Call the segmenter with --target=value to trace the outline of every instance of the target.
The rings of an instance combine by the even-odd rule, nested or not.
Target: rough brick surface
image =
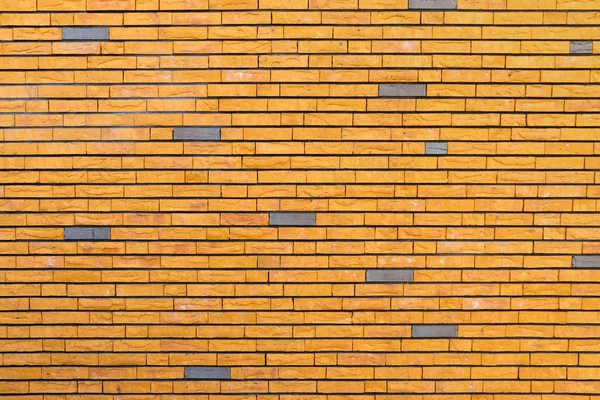
[[[0,400],[600,400],[600,57],[600,0],[0,0]]]

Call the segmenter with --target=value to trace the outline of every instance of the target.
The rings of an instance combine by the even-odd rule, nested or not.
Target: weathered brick
[[[412,325],[412,338],[435,338],[458,337],[458,330],[457,325]]]
[[[446,142],[427,142],[425,145],[425,154],[428,155],[446,155],[448,152],[448,143]]]
[[[309,212],[272,212],[269,216],[269,224],[275,226],[312,226],[316,225],[316,214]]]
[[[570,53],[573,54],[592,54],[593,49],[593,45],[592,41],[571,41],[570,44]]]
[[[401,269],[374,269],[366,271],[366,282],[413,282],[413,270]]]
[[[64,230],[64,236],[65,240],[110,240],[110,228],[106,227],[66,227]]]
[[[185,379],[210,380],[225,380],[230,379],[231,375],[231,371],[230,367],[216,367],[186,366],[184,369],[184,375]]]
[[[83,40],[87,41],[94,40],[109,40],[109,27],[62,27],[62,40]]]
[[[379,97],[422,97],[426,96],[427,92],[427,85],[419,83],[387,83],[383,84],[379,84]]]
[[[600,268],[600,256],[596,256],[588,255],[590,256],[581,255],[573,256],[572,261],[572,267],[577,268]]]
[[[192,141],[213,141],[220,140],[221,130],[217,127],[175,127],[173,133],[173,140]]]
[[[409,9],[457,9],[457,0],[409,0]]]

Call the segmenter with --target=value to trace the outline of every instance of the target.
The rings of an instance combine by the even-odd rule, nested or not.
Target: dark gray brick
[[[457,9],[457,0],[409,0],[409,9]]]
[[[69,27],[64,27],[62,30],[62,40],[109,40],[109,27],[79,27],[75,28]]]
[[[221,380],[230,379],[230,367],[184,367],[184,377],[187,379],[210,380]]]
[[[96,227],[98,228],[94,228],[94,240],[110,240],[111,236],[111,231],[109,227]]]
[[[572,256],[572,267],[577,268],[600,268],[600,256],[591,256],[593,255],[586,256],[580,255],[582,256]]]
[[[428,155],[444,155],[448,154],[448,143],[446,142],[427,142],[425,145],[425,154]]]
[[[592,41],[571,41],[570,44],[570,53],[575,54],[592,54],[593,48]]]
[[[217,127],[176,127],[174,129],[173,136],[174,140],[193,141],[211,141],[220,140],[221,132],[220,133],[221,128]]]
[[[379,97],[422,97],[426,96],[426,91],[427,85],[418,83],[388,83],[384,84],[379,84]]]
[[[413,270],[403,269],[374,269],[366,271],[366,282],[413,282]]]
[[[283,226],[312,226],[316,225],[316,214],[312,212],[271,212],[269,220],[270,225]]]
[[[106,227],[66,227],[64,230],[64,240],[110,240],[110,228]]]
[[[458,329],[457,325],[412,325],[412,338],[435,338],[458,337]]]
[[[64,229],[64,240],[94,240],[94,228],[88,227],[68,227]]]

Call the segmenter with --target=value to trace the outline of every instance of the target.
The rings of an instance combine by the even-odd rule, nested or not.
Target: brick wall
[[[585,400],[600,399],[600,205],[600,86],[600,0],[0,0],[0,394],[18,400]]]

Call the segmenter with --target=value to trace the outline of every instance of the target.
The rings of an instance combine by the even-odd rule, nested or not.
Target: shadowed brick
[[[184,377],[187,379],[210,380],[221,380],[230,379],[230,367],[184,367]]]
[[[425,144],[425,154],[428,155],[446,155],[448,152],[448,143],[446,142],[429,142]]]
[[[379,84],[379,97],[422,97],[426,96],[426,84],[412,83],[397,83],[389,84]]]
[[[413,271],[405,269],[376,269],[374,270],[366,270],[366,282],[413,282]]]
[[[197,141],[209,141],[220,140],[220,128],[216,127],[174,127],[173,138],[174,140]]]
[[[316,214],[308,212],[274,212],[270,214],[269,221],[270,225],[287,226],[312,226],[316,225]]]
[[[592,42],[590,41],[571,41],[570,44],[570,53],[573,54],[592,54],[593,49]]]
[[[409,9],[457,9],[457,0],[409,0]]]
[[[109,40],[109,27],[88,27],[76,28],[64,27],[62,30],[62,40]]]
[[[426,338],[449,337],[457,337],[458,333],[457,325],[412,325],[412,338]]]
[[[110,228],[106,227],[68,227],[64,229],[64,240],[110,240]]]
[[[593,256],[573,256],[572,261],[572,267],[577,268],[600,268],[600,256]]]

